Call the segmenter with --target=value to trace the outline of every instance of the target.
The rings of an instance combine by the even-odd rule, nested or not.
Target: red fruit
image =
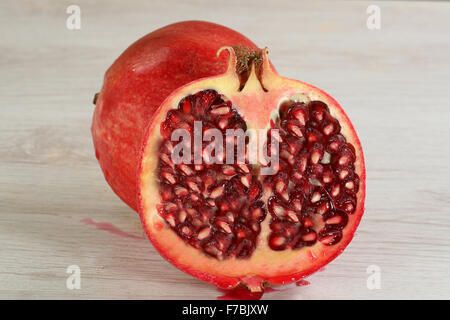
[[[242,35],[230,29],[213,23],[198,21],[187,21],[169,25],[150,33],[133,44],[120,56],[106,72],[102,89],[96,99],[96,107],[91,130],[97,157],[107,181],[120,198],[137,212],[136,191],[136,182],[139,154],[143,134],[147,125],[155,115],[155,111],[166,97],[177,88],[193,80],[223,73],[226,69],[227,62],[225,57],[217,57],[216,52],[221,46],[238,44],[255,47],[253,43]]]
[[[149,238],[161,254],[181,270],[222,288],[233,288],[242,283],[252,291],[261,292],[267,284],[285,284],[296,281],[320,269],[341,253],[351,240],[363,214],[365,193],[365,168],[361,145],[350,121],[338,103],[322,90],[305,83],[278,76],[267,58],[267,50],[253,50],[228,47],[229,65],[227,72],[221,75],[195,81],[176,90],[164,101],[146,132],[141,157],[139,177],[139,205],[142,222]],[[186,164],[191,171],[181,170],[164,159],[172,159],[179,142],[170,140],[175,129],[187,127],[192,133],[194,120],[199,121],[208,128],[217,127],[226,141],[226,129],[263,129],[262,137],[272,137],[280,143],[278,151],[274,141],[260,140],[260,145],[268,143],[271,156],[279,156],[279,161],[273,158],[275,171],[269,175],[262,175],[264,168],[271,164],[267,158],[260,158],[258,163],[238,164],[235,160],[230,163]],[[189,195],[176,196],[178,188],[188,189]],[[208,144],[204,142],[199,151],[201,161]],[[232,149],[237,150],[236,141],[230,138]],[[184,151],[189,156],[195,155],[193,151]],[[185,120],[186,113],[193,117]]]

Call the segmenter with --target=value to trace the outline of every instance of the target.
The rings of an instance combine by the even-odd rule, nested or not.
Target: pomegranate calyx
[[[262,54],[263,50],[257,50],[250,48],[238,45],[232,47],[237,58],[236,65],[236,73],[241,74],[248,73],[250,70],[252,65],[254,64],[256,69],[258,70],[262,63]]]
[[[219,56],[222,51],[227,50],[229,54],[229,59],[227,72],[231,77],[235,77],[239,82],[238,92],[242,92],[245,88],[249,87],[259,91],[267,92],[267,89],[263,86],[262,77],[263,72],[262,68],[266,65],[265,61],[267,58],[267,48],[263,49],[255,49],[242,46],[226,46],[228,47],[223,47],[218,50],[217,55]]]

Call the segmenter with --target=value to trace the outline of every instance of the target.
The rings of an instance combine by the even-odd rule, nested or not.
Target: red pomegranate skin
[[[256,48],[255,44],[236,31],[214,23],[199,21],[185,21],[163,27],[141,38],[124,51],[106,72],[102,89],[98,96],[91,129],[95,149],[95,153],[107,181],[116,194],[133,209],[137,211],[136,185],[139,153],[144,132],[159,106],[168,95],[177,88],[197,79],[225,73],[228,58],[224,54],[219,59],[216,54],[221,46],[238,45]]]

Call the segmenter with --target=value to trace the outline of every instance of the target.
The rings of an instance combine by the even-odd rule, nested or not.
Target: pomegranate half
[[[228,69],[224,74],[195,81],[176,90],[163,102],[146,131],[141,157],[138,186],[140,216],[148,236],[161,255],[183,271],[219,287],[230,289],[242,284],[255,293],[263,291],[266,285],[291,283],[311,274],[338,256],[350,242],[363,214],[365,193],[365,170],[363,154],[358,137],[349,119],[336,101],[322,90],[305,83],[279,76],[268,59],[266,50],[254,50],[242,47],[227,47],[217,54],[228,52]],[[225,147],[237,153],[239,139],[227,138],[228,130],[240,130],[247,132],[261,132],[258,147],[268,150],[267,155],[250,164],[250,138],[245,139],[244,158],[233,157],[225,159]],[[203,140],[200,148],[180,149],[180,145],[185,146],[194,142],[194,138],[174,140],[174,132],[181,129],[195,136],[196,131],[204,136],[210,128],[222,134],[224,149],[209,148],[219,137]],[[174,153],[183,156],[183,162],[175,162]],[[269,167],[273,169],[271,174],[261,172]]]
[[[226,57],[216,58],[216,51],[224,45],[242,45],[257,48],[252,42],[238,32],[217,24],[200,21],[186,21],[169,25],[152,32],[139,40],[126,49],[106,72],[102,89],[95,99],[96,106],[91,128],[96,156],[103,171],[105,178],[116,194],[133,209],[137,211],[137,195],[136,181],[140,148],[146,127],[155,115],[155,111],[169,94],[179,87],[200,78],[221,74],[226,71],[227,63]]]

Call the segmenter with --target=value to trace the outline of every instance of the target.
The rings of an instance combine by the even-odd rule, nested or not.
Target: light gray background
[[[450,76],[449,58],[450,46],[450,3],[441,2],[289,1],[223,1],[217,4],[210,1],[23,1],[3,0],[0,4],[0,298],[62,298],[215,299],[220,293],[213,287],[181,272],[162,259],[145,238],[137,215],[117,198],[106,184],[95,158],[89,128],[94,107],[91,102],[95,92],[99,91],[105,70],[129,44],[154,29],[176,21],[192,19],[210,20],[239,30],[261,46],[269,46],[270,57],[280,74],[319,86],[337,99],[353,121],[362,142],[367,164],[367,209],[355,239],[344,253],[321,272],[309,277],[310,285],[302,288],[293,286],[265,295],[265,299],[450,298],[450,281],[448,275],[450,257],[449,214],[450,128]],[[66,9],[69,4],[79,4],[82,11],[82,29],[77,31],[66,30]],[[378,32],[366,29],[366,7],[377,3],[382,9],[382,28]],[[82,273],[82,289],[71,291],[66,289],[66,268],[73,264],[80,265]],[[382,290],[371,290],[366,288],[367,266],[377,264],[382,272]],[[112,226],[134,238],[111,232]]]

